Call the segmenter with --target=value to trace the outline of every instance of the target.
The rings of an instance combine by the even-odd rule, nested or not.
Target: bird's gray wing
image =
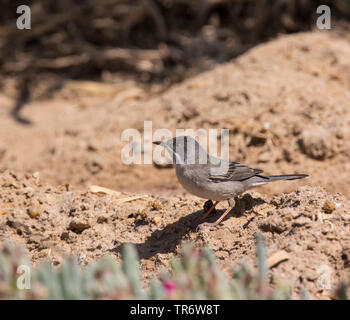
[[[247,179],[251,177],[259,174],[263,172],[263,170],[258,169],[250,168],[244,165],[240,164],[236,162],[228,162],[227,161],[226,166],[227,167],[223,166],[222,170],[217,170],[217,172],[213,172],[213,169],[209,175],[209,180],[213,182],[234,181],[241,181]]]

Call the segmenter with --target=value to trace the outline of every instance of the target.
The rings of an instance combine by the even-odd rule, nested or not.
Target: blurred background
[[[101,81],[120,81],[120,78],[130,78],[143,84],[160,83],[163,88],[208,69],[219,63],[230,60],[256,45],[282,33],[292,33],[314,29],[316,18],[316,8],[321,4],[330,5],[332,9],[333,27],[350,17],[350,0],[325,1],[307,0],[206,0],[202,1],[188,0],[75,0],[47,1],[43,0],[23,1],[3,0],[0,5],[0,65],[1,85],[9,77],[15,79],[18,92],[18,103],[14,116],[27,99],[44,96],[61,87],[65,79],[91,79]],[[16,30],[16,7],[23,4],[30,5],[32,30]]]
[[[299,74],[319,76],[325,81],[331,79],[347,79],[347,63],[341,61],[347,54],[347,50],[340,51],[338,42],[331,48],[333,38],[349,41],[350,0],[327,1],[305,0],[207,0],[203,1],[167,0],[99,0],[23,1],[3,0],[0,5],[0,64],[1,110],[0,170],[12,169],[18,172],[40,172],[46,181],[55,184],[70,183],[83,186],[96,183],[125,191],[158,193],[167,190],[182,190],[174,180],[172,170],[154,168],[147,170],[141,166],[126,166],[120,162],[121,132],[128,127],[143,130],[143,120],[153,120],[154,129],[161,128],[227,128],[231,130],[231,157],[274,173],[290,171],[311,171],[340,154],[341,172],[347,169],[348,150],[343,143],[347,134],[338,131],[340,118],[334,119],[324,112],[318,120],[313,117],[320,109],[329,110],[322,95],[325,91],[317,83],[314,89],[307,77],[302,80],[292,74],[292,70],[298,70]],[[321,4],[330,6],[332,14],[332,30],[316,30],[317,8]],[[16,7],[23,4],[31,7],[31,30],[16,29]],[[265,51],[249,56],[260,45],[285,36],[286,41],[276,45],[275,51]],[[290,106],[284,101],[279,101],[285,88],[292,87],[290,83],[301,85],[284,94],[296,99]],[[320,176],[313,183],[329,186],[332,190],[344,191],[335,181],[322,182]],[[341,145],[335,152],[329,144],[329,136],[342,137]],[[286,36],[307,31],[316,36],[291,38]],[[271,121],[259,116],[271,109]],[[289,108],[289,113],[273,109],[283,105]],[[319,101],[310,95],[320,90]],[[293,61],[293,50],[302,56]],[[318,39],[316,34],[327,36],[327,40]],[[180,84],[194,78],[194,84]],[[309,84],[310,93],[301,94]],[[284,55],[286,65],[277,60]],[[328,60],[332,71],[324,69]],[[289,69],[284,76],[277,71]],[[338,101],[332,104],[347,107]],[[212,75],[200,77],[211,70]],[[270,87],[260,88],[262,82]],[[232,61],[229,68],[223,64]],[[225,70],[216,69],[221,64]],[[271,74],[268,81],[265,74]],[[302,122],[306,126],[298,128]]]

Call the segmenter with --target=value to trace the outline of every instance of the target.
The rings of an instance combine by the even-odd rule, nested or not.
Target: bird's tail
[[[267,178],[269,182],[284,180],[295,180],[305,178],[309,176],[306,174],[287,174],[285,175],[280,175],[266,176],[263,178]]]
[[[255,187],[267,184],[271,182],[285,180],[294,180],[301,179],[309,176],[305,174],[288,174],[286,175],[279,175],[267,176],[257,175],[250,178],[246,180],[248,185],[248,188]]]

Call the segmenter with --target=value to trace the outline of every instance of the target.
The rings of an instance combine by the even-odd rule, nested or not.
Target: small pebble
[[[336,208],[336,206],[333,201],[327,200],[324,204],[322,208],[324,211],[324,212],[329,214],[333,212]]]
[[[163,208],[162,204],[158,201],[152,201],[150,204],[151,208],[154,210],[159,211],[163,209]]]
[[[37,202],[30,206],[30,208],[28,210],[28,214],[33,218],[35,218],[40,215],[41,211],[41,208],[39,202]]]
[[[157,216],[153,218],[153,222],[157,225],[161,222],[162,219],[159,217]]]

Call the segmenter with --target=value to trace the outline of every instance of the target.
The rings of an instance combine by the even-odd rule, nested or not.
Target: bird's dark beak
[[[157,145],[161,145],[162,142],[160,141],[153,141],[153,144]]]

